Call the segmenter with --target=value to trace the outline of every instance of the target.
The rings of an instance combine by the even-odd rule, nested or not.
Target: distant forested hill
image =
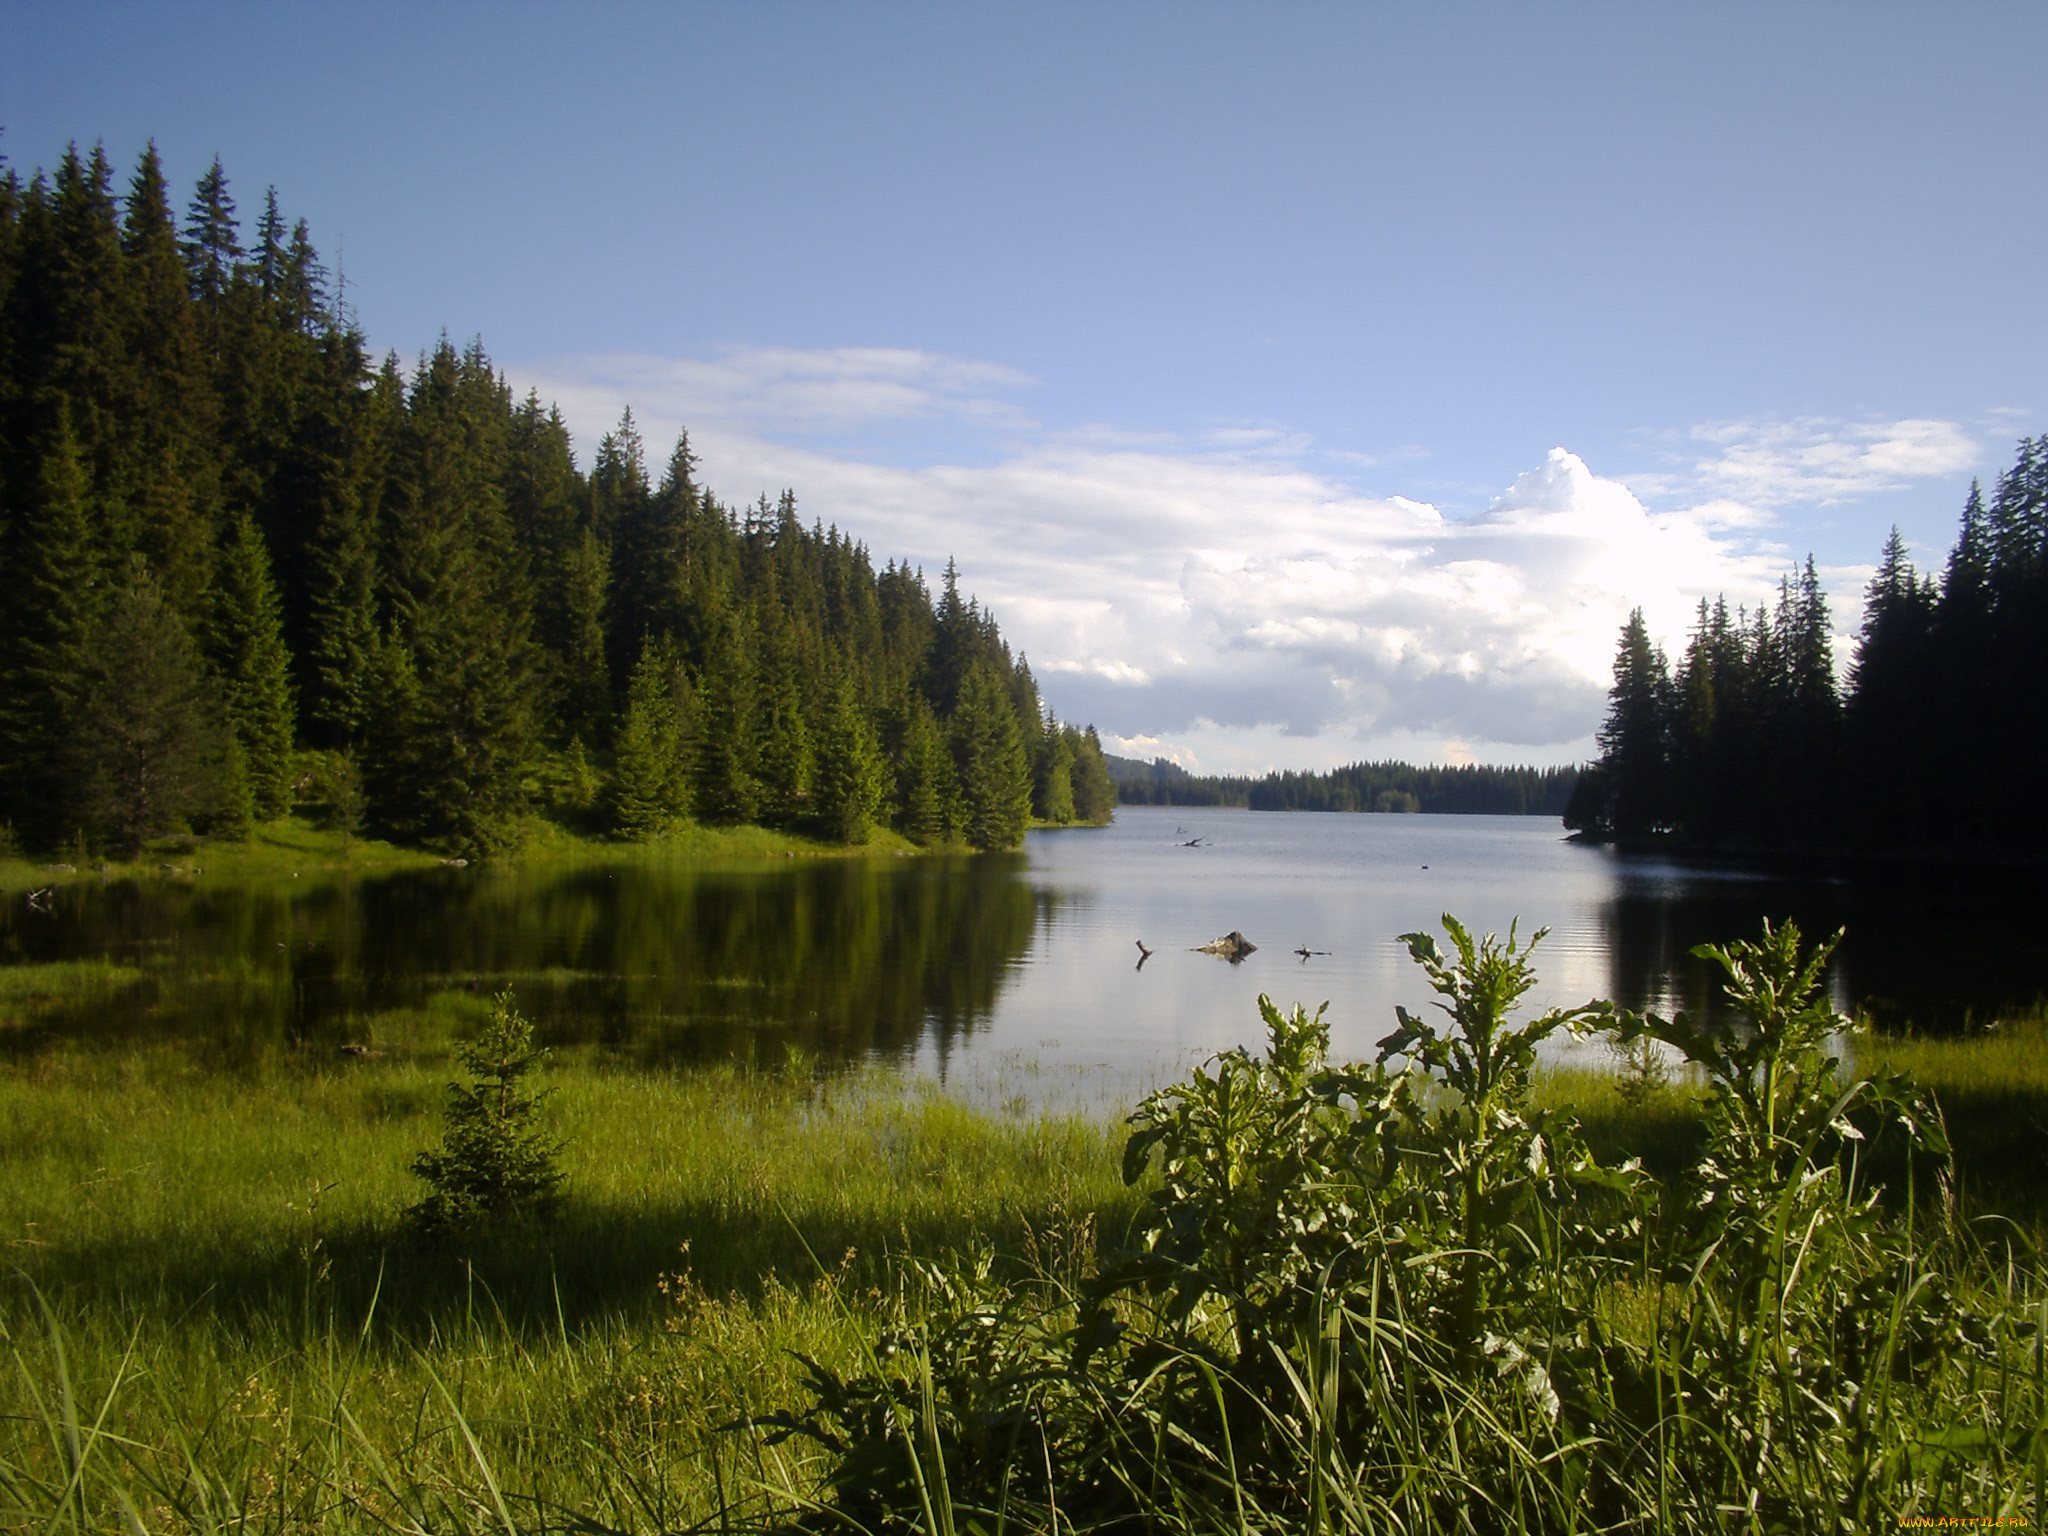
[[[1560,816],[1570,800],[1579,770],[1567,768],[1417,766],[1398,762],[1358,763],[1321,773],[1275,772],[1262,776],[1198,776],[1163,758],[1147,762],[1112,756],[1107,759],[1122,803],[1236,807],[1263,810],[1351,811],[1536,815]]]
[[[2038,863],[2048,859],[2048,807],[2037,778],[2048,757],[2048,434],[2025,440],[1988,500],[1974,482],[1961,514],[1957,539],[1939,575],[1916,571],[1895,528],[1866,591],[1862,625],[1845,689],[1836,680],[1828,609],[1812,560],[1782,582],[1775,606],[1750,612],[1704,601],[1675,673],[1637,611],[1622,629],[1599,762],[1580,779],[1566,823],[1591,835],[1626,840],[1657,838],[1700,849],[1821,852]]]
[[[329,283],[303,221],[287,224],[273,190],[245,228],[217,161],[177,218],[153,145],[121,191],[103,151],[68,152],[52,176],[0,170],[0,835],[31,847],[132,850],[148,837],[187,826],[226,834],[301,804],[407,842],[475,853],[504,846],[537,809],[589,829],[641,837],[682,819],[759,822],[857,843],[883,822],[922,842],[1013,846],[1029,819],[1105,821],[1114,796],[1096,737],[1050,718],[1028,667],[948,568],[937,594],[906,564],[874,565],[854,537],[800,517],[792,493],[735,508],[702,484],[686,437],[651,469],[629,411],[579,471],[561,418],[532,394],[518,401],[477,342],[375,363]]]

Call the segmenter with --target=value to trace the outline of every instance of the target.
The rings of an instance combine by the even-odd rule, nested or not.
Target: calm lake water
[[[1328,1007],[1337,1051],[1364,1057],[1392,1026],[1395,1003],[1419,1008],[1431,997],[1397,937],[1452,912],[1476,931],[1547,926],[1535,1006],[1609,996],[1636,1007],[1711,1009],[1716,989],[1691,945],[1753,935],[1764,916],[1795,918],[1809,934],[1849,929],[1830,980],[1839,1006],[1938,1028],[2048,995],[2048,905],[2037,881],[1964,876],[1857,885],[1696,866],[1565,843],[1555,821],[1516,818],[1278,814],[1126,806],[1110,828],[1034,833],[1018,856],[805,861],[738,874],[635,861],[425,871],[372,879],[227,886],[194,881],[70,886],[46,914],[12,896],[0,910],[0,964],[101,959],[119,968],[87,1003],[11,1005],[0,975],[0,1052],[29,1056],[62,1040],[108,1044],[170,1035],[229,1063],[291,1049],[406,1048],[410,1025],[442,993],[486,995],[510,985],[553,1043],[651,1064],[737,1058],[779,1065],[794,1047],[820,1062],[878,1062],[928,1076],[979,1100],[1125,1102],[1220,1048],[1261,1039],[1256,997]],[[1192,950],[1234,929],[1260,947],[1238,966]],[[1155,951],[1139,969],[1137,940]]]

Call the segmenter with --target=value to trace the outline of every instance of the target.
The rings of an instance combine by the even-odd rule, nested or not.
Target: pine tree
[[[876,735],[848,680],[843,675],[836,680],[824,715],[818,748],[813,820],[819,836],[850,845],[863,845],[871,838],[883,799],[884,770]]]
[[[1629,838],[1645,836],[1666,824],[1668,780],[1669,676],[1666,659],[1649,637],[1642,609],[1635,609],[1624,627],[1617,651],[1609,714],[1598,733],[1609,798],[1601,823],[1614,835]]]
[[[608,806],[612,830],[623,838],[642,839],[660,836],[689,814],[691,786],[688,768],[687,700],[679,695],[686,685],[670,647],[652,638],[644,644],[630,681],[626,708],[618,725]]]
[[[963,835],[972,847],[983,850],[1007,849],[1020,843],[1029,821],[1031,805],[1030,759],[1006,690],[986,664],[972,668],[961,683],[959,707],[952,721],[952,750],[960,784]]]
[[[798,827],[813,819],[812,800],[816,767],[815,733],[811,719],[811,702],[819,693],[794,632],[771,593],[758,604],[752,648],[758,660],[751,672],[756,689],[750,702],[751,773],[761,792],[756,813],[771,824]]]
[[[1078,820],[1093,825],[1106,825],[1111,821],[1117,801],[1117,792],[1095,727],[1091,724],[1073,740],[1075,813]],[[1068,727],[1068,733],[1071,738],[1075,734]]]
[[[958,778],[941,729],[922,697],[913,694],[907,701],[896,772],[896,825],[907,837],[924,846],[942,845],[954,841],[960,821],[960,795]]]
[[[693,799],[699,817],[707,821],[728,824],[750,821],[756,816],[762,793],[754,774],[754,660],[738,615],[723,611],[712,619],[710,645],[699,688],[701,720],[694,760]]]
[[[224,740],[197,647],[140,559],[134,560],[82,652],[78,705],[70,741],[82,823],[99,844],[133,857],[149,839],[180,830],[219,805]]]
[[[76,828],[76,754],[71,750],[73,722],[81,691],[85,649],[104,607],[100,555],[94,546],[86,510],[87,489],[63,402],[53,402],[37,463],[34,495],[18,505],[6,528],[4,549],[9,601],[0,605],[0,813],[32,847],[50,848]]]
[[[1040,725],[1034,762],[1033,814],[1040,820],[1056,825],[1065,825],[1077,820],[1073,778],[1075,762],[1072,733],[1063,729],[1049,709]]]
[[[173,604],[193,623],[203,620],[216,536],[220,470],[217,414],[194,323],[186,271],[161,167],[153,143],[141,160],[126,199],[121,239],[127,269],[122,335],[127,364],[120,374],[121,392],[115,408],[129,424],[132,455],[127,476],[136,513],[138,544]]]
[[[535,743],[529,685],[530,641],[523,612],[507,604],[492,554],[499,493],[489,460],[478,455],[466,420],[459,361],[445,341],[416,377],[407,422],[408,481],[391,513],[389,583],[392,634],[384,645],[388,706],[368,743],[364,767],[374,821],[400,838],[470,853],[489,853],[516,840],[527,801],[525,773]]]
[[[600,441],[590,481],[591,525],[612,557],[607,587],[611,595],[608,620],[607,651],[609,676],[617,681],[625,679],[649,631],[648,618],[637,598],[641,592],[641,575],[633,570],[625,540],[639,541],[650,516],[651,493],[646,469],[643,445],[629,407],[617,427]],[[622,596],[629,591],[636,595],[633,601]]]
[[[212,354],[217,358],[225,343],[225,308],[229,292],[239,275],[242,255],[235,205],[230,195],[222,163],[217,155],[198,185],[188,211],[184,246],[190,291],[202,314],[202,333]]]
[[[429,1237],[452,1237],[516,1219],[548,1216],[559,1202],[564,1175],[558,1164],[563,1144],[544,1131],[539,1120],[546,1095],[528,1086],[546,1056],[534,1047],[532,1025],[519,1011],[509,990],[494,998],[491,1017],[476,1039],[459,1049],[457,1057],[471,1081],[449,1084],[441,1149],[422,1153],[414,1162],[413,1173],[429,1186],[429,1194],[405,1213],[414,1229]]]
[[[237,742],[255,815],[265,821],[285,815],[291,808],[292,750],[295,737],[295,715],[290,660],[283,641],[277,594],[271,578],[268,555],[253,519],[245,511],[234,522],[231,538],[221,551],[210,646],[212,663],[224,683],[227,719]]]
[[[287,608],[287,634],[300,634],[303,712],[313,738],[328,748],[347,748],[360,740],[373,703],[372,670],[378,643],[377,582],[377,515],[390,454],[404,422],[402,391],[394,374],[381,375],[370,390],[359,387],[365,370],[359,335],[339,330],[323,340],[324,376],[310,409],[302,415],[284,476],[288,493],[300,497],[313,530],[305,551],[307,584],[295,625]]]

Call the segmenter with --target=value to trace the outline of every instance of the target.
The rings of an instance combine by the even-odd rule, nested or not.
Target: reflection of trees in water
[[[21,1058],[64,1038],[115,1045],[146,1036],[178,1036],[202,1056],[228,1065],[301,1044],[322,1052],[365,1038],[363,1021],[458,989],[483,998],[509,984],[550,1041],[592,1043],[646,1062],[728,1059],[779,1062],[793,1043],[822,1061],[911,1054],[927,1028],[941,1057],[987,1022],[1055,896],[1027,879],[1021,859],[988,855],[972,859],[818,860],[767,871],[710,873],[661,864],[421,871],[355,881],[83,883],[57,889],[47,914],[16,900],[0,906],[0,963],[103,960],[140,970],[141,980],[83,990],[55,1002],[4,1005],[0,1053]],[[1719,1005],[1718,979],[1689,949],[1754,935],[1763,914],[1793,917],[1811,937],[1849,928],[1833,972],[1839,1003],[1934,1030],[2040,999],[2048,989],[2048,895],[2024,879],[1935,875],[1847,884],[1740,877],[1627,861],[1601,913],[1610,995],[1626,1006],[1708,1013]],[[390,1020],[377,1045],[408,1048]],[[463,1021],[447,1014],[425,1027],[443,1034]]]
[[[0,1031],[0,1047],[18,1053],[60,1036],[171,1033],[233,1056],[285,1044],[337,1045],[357,1036],[361,1019],[459,988],[486,995],[510,985],[551,1042],[601,1044],[645,1060],[781,1059],[792,1044],[823,1060],[912,1054],[927,1024],[944,1048],[987,1020],[1049,897],[1033,892],[1016,858],[816,862],[773,872],[711,873],[647,864],[546,871],[433,871],[317,887],[116,886],[82,893],[38,933],[11,919],[0,931],[8,955],[30,960],[131,956],[149,975],[128,991],[43,1011],[34,1030]]]
[[[1710,1016],[1722,1007],[1720,973],[1689,953],[1693,946],[1754,937],[1764,917],[1794,920],[1811,940],[1846,930],[1831,967],[1830,987],[1835,1003],[1846,1011],[1867,1011],[1881,1023],[1941,1030],[2005,1009],[2029,1007],[2048,993],[2048,941],[2043,938],[2044,895],[2031,882],[1982,874],[1919,872],[1904,876],[1870,875],[1855,884],[1731,877],[1719,872],[1628,884],[1602,905],[1600,916],[1609,951],[1610,995],[1625,1006]]]

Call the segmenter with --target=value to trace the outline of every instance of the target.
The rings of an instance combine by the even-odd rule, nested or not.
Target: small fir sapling
[[[407,1210],[407,1223],[425,1235],[441,1235],[547,1215],[558,1201],[564,1176],[557,1163],[562,1144],[536,1123],[547,1093],[533,1089],[525,1079],[540,1066],[545,1053],[534,1048],[532,1024],[519,1012],[509,991],[495,997],[491,1018],[477,1038],[460,1049],[457,1057],[473,1081],[449,1084],[441,1149],[421,1153],[412,1169],[429,1186],[430,1194]]]

